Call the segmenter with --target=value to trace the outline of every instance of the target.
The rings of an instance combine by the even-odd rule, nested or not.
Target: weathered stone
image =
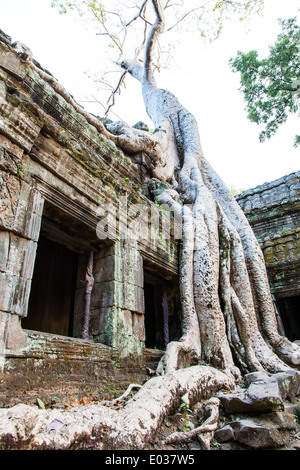
[[[6,272],[9,253],[10,239],[10,235],[8,231],[0,231],[0,251],[1,255],[0,260],[0,271],[5,272]]]
[[[14,351],[20,351],[21,349],[26,347],[27,343],[27,337],[21,327],[20,318],[18,315],[10,315],[9,320],[7,325],[6,340],[6,349]]]
[[[291,370],[270,375],[265,372],[256,372],[245,375],[244,380],[246,388],[241,388],[231,394],[221,393],[218,395],[224,408],[226,414],[232,414],[252,412],[267,412],[280,410],[284,410],[284,401],[288,399],[292,400],[297,396],[299,384],[299,372]]]
[[[22,62],[18,55],[12,52],[8,51],[4,54],[1,50],[0,59],[0,66],[7,71],[11,73],[19,79],[23,79],[25,76],[27,71],[26,68]],[[4,37],[7,38],[7,36]]]
[[[299,393],[300,381],[300,373],[295,370],[289,370],[272,375],[272,380],[276,380],[279,386],[281,396],[283,400],[289,399],[293,401]]]
[[[280,392],[278,384],[275,380],[274,382],[258,383],[253,383],[248,387],[247,392],[248,397],[251,402],[251,406],[254,411],[271,411],[285,408],[284,407],[283,402]]]
[[[220,443],[228,442],[229,441],[234,440],[234,433],[233,429],[230,425],[226,425],[216,431],[214,435],[215,440]]]
[[[242,389],[234,393],[227,394],[225,393],[219,393],[218,396],[224,408],[225,413],[229,415],[234,414],[252,412],[268,412],[283,409],[284,405],[280,395],[278,386],[276,382],[270,386],[263,382],[261,383],[252,383],[247,390]]]
[[[286,412],[271,412],[273,413],[262,414],[258,416],[250,418],[243,418],[230,422],[215,433],[215,437],[218,442],[227,442],[230,440],[234,440],[254,449],[268,448],[272,448],[285,445],[288,441],[290,435],[290,431],[296,430],[297,426],[293,416]]]
[[[272,292],[277,296],[284,297],[295,296],[299,295],[300,289],[299,277],[300,249],[299,239],[300,235],[299,226],[300,221],[299,214],[299,204],[300,192],[299,188],[300,178],[300,171],[294,173],[245,191],[237,196],[237,201],[244,211],[262,248],[265,259]]]
[[[122,258],[115,256],[108,256],[100,257],[96,255],[94,266],[94,278],[96,283],[99,282],[115,281],[122,282],[123,280],[122,262]]]
[[[220,400],[222,406],[226,415],[228,415],[240,413],[245,413],[251,410],[252,405],[251,401],[247,397],[246,391],[241,391],[234,393],[225,393],[221,392],[217,395]]]
[[[133,334],[137,336],[140,340],[140,341],[144,342],[145,340],[145,330],[144,317],[141,315],[136,313],[132,313],[133,329]]]
[[[300,382],[300,373],[297,371],[292,369],[287,371],[277,373],[271,375],[265,372],[256,372],[244,375],[244,380],[245,386],[249,389],[255,392],[255,387],[250,388],[252,384],[265,384],[265,387],[273,388],[275,390],[276,387],[274,383],[278,384],[280,395],[283,401],[287,399],[293,399],[297,396]]]
[[[269,377],[269,375],[268,373],[263,371],[258,371],[260,372],[255,372],[244,375],[243,380],[245,384],[245,387],[249,387],[251,383],[255,383],[259,382],[262,383],[268,381]]]
[[[235,421],[230,424],[234,431],[234,436],[235,440],[251,448],[255,449],[270,448],[284,445],[286,439],[280,433],[277,429],[271,429],[259,423],[256,420],[248,418],[250,419],[243,419]]]
[[[39,191],[32,191],[31,198],[29,203],[27,207],[27,214],[24,231],[24,235],[30,239],[36,241],[38,241],[41,226],[42,216],[44,204],[44,199]]]

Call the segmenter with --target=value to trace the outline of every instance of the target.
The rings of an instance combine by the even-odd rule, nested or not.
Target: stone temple
[[[38,397],[110,394],[135,381],[142,382],[156,365],[167,343],[181,335],[181,318],[178,282],[178,266],[181,225],[149,197],[147,183],[151,177],[151,163],[145,154],[126,155],[101,133],[103,122],[80,107],[51,74],[34,61],[27,47],[14,42],[4,33],[0,31],[0,168],[1,172],[0,229],[0,406],[9,406],[21,400],[34,401]],[[298,172],[242,193],[237,199],[253,227],[264,253],[281,332],[293,341],[300,341],[300,281],[299,276],[300,254],[299,240],[300,176]]]

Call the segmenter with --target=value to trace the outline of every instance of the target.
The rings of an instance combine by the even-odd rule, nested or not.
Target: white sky
[[[268,46],[274,43],[280,30],[277,19],[297,16],[299,5],[298,0],[265,0],[266,5],[263,17],[253,17],[249,28],[236,22],[229,23],[220,38],[212,44],[206,44],[198,38],[193,40],[186,34],[182,34],[181,43],[175,49],[175,62],[169,70],[157,76],[158,85],[173,92],[188,109],[194,114],[198,121],[203,149],[206,157],[228,186],[247,189],[300,169],[300,147],[295,149],[293,145],[294,135],[299,132],[299,119],[296,115],[289,118],[286,124],[280,127],[278,133],[270,140],[264,143],[258,142],[259,127],[248,120],[242,95],[239,91],[239,75],[232,72],[229,66],[229,58],[235,57],[237,50],[246,51],[257,49],[262,57],[268,55]],[[53,74],[70,94],[88,110],[97,115],[103,115],[102,106],[81,103],[82,98],[91,93],[95,94],[94,84],[87,78],[86,73],[94,69],[101,70],[101,58],[104,52],[100,37],[85,28],[84,24],[70,15],[60,16],[55,8],[51,8],[51,0],[0,0],[0,28],[15,41],[23,42],[32,50],[34,58]],[[127,87],[123,92],[114,110],[118,116],[132,125],[140,120],[148,121],[144,109],[139,84],[130,77]]]

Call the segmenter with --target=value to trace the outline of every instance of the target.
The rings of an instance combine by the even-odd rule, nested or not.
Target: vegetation
[[[272,137],[277,131],[280,125],[286,122],[289,115],[299,112],[300,96],[300,28],[296,17],[285,20],[280,20],[282,31],[274,45],[270,47],[270,53],[268,57],[263,59],[259,59],[257,51],[253,50],[247,53],[239,52],[236,58],[231,60],[231,64],[234,71],[240,73],[241,77],[241,90],[245,100],[249,120],[265,127],[260,134],[260,140],[263,141]],[[300,144],[300,135],[296,135],[294,143],[295,147]]]

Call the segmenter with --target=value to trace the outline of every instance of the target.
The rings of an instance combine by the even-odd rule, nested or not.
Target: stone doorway
[[[99,252],[99,242],[95,230],[82,222],[72,214],[45,200],[39,237],[28,305],[27,316],[22,319],[22,329],[37,331],[65,336],[80,337],[82,330],[84,306],[84,282],[86,269],[90,251]]]
[[[28,309],[28,316],[22,322],[23,328],[33,330],[67,336],[72,336],[74,301],[76,287],[77,269],[78,261],[76,253],[65,246],[44,237],[40,236],[37,252]]]
[[[178,282],[177,279],[171,280],[166,280],[148,271],[144,271],[144,294],[145,316],[145,344],[146,348],[164,350],[169,342],[173,340],[178,340],[181,336],[182,332],[181,323],[181,313]]]
[[[280,314],[284,328],[285,334],[289,340],[294,341],[300,341],[300,295],[294,296],[281,298],[277,299],[279,307]]]

